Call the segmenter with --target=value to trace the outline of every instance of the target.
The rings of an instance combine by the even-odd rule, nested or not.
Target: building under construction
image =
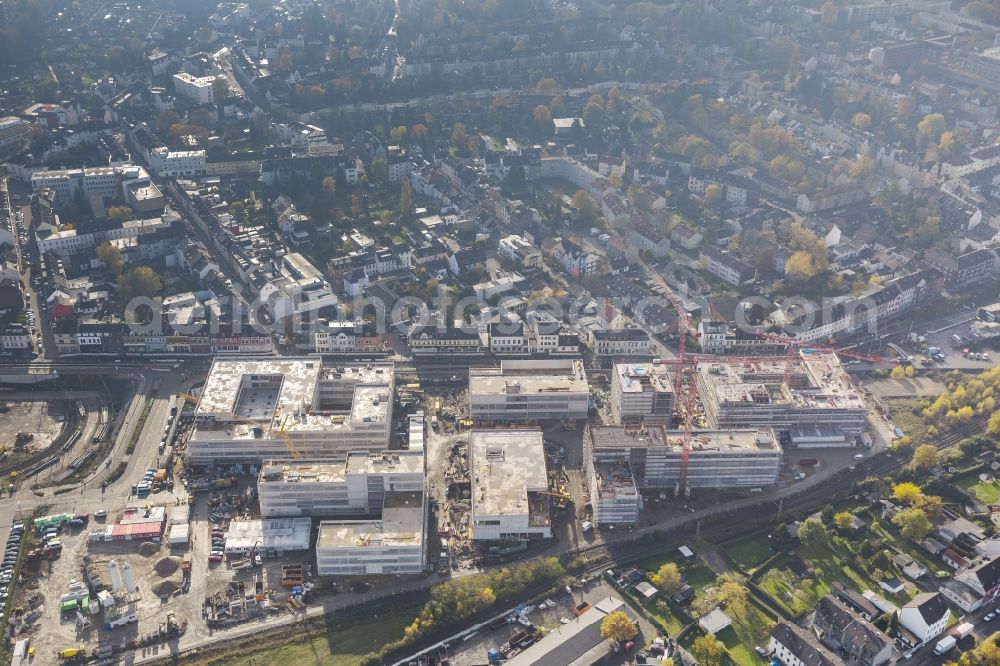
[[[673,367],[649,363],[620,363],[614,365],[611,380],[611,392],[609,402],[614,422],[618,424],[670,423],[673,415],[674,399],[672,381]]]
[[[512,430],[474,430],[470,435],[471,517],[471,539],[479,541],[512,541],[551,536],[551,519],[549,511],[549,498],[550,494],[542,432],[538,429]]]
[[[386,492],[381,518],[374,520],[321,521],[316,545],[317,571],[319,575],[386,575],[419,574],[425,570],[426,556],[425,528],[427,524],[426,498],[422,492]]]
[[[392,364],[372,364],[337,367],[324,365],[319,359],[310,357],[294,358],[271,357],[256,359],[224,359],[214,361],[194,413],[196,424],[188,443],[189,462],[194,466],[239,463],[259,463],[265,460],[296,458],[345,461],[349,451],[380,452],[388,448],[391,431],[394,389],[394,372]]]
[[[262,465],[257,486],[262,517],[304,516],[323,517],[358,517],[381,514],[386,493],[392,491],[423,491],[425,477],[424,458],[422,451],[387,451],[374,454],[359,452],[348,453],[346,462],[308,461],[270,461]]]
[[[684,432],[669,430],[662,426],[649,426],[637,431],[618,426],[590,427],[585,437],[585,458],[595,523],[634,523],[642,506],[641,491],[667,490],[676,493],[681,473]],[[696,430],[691,435],[686,480],[687,489],[763,488],[773,485],[777,480],[782,460],[782,448],[772,429],[748,430]]]
[[[548,419],[587,419],[590,395],[588,381],[582,361],[577,360],[514,360],[501,362],[501,368],[469,368],[469,400],[471,417],[478,422],[535,422]]]
[[[717,429],[772,428],[782,435],[787,435],[792,446],[850,446],[863,431],[866,409],[863,399],[835,353],[804,352],[792,359],[790,369],[785,358],[777,357],[772,361],[728,362],[724,360],[700,364],[697,368],[697,388],[707,427]]]

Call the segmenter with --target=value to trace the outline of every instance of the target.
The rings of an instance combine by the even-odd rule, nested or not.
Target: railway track
[[[0,478],[8,478],[13,473],[22,478],[29,476],[50,466],[60,458],[63,446],[67,444],[73,437],[78,435],[83,420],[76,409],[67,409],[64,427],[48,446],[42,450],[24,457],[8,465],[0,466]]]

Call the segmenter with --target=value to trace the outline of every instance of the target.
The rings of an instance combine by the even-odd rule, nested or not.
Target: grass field
[[[269,647],[265,645],[259,649],[198,662],[206,666],[269,666],[277,664],[286,664],[298,666],[357,666],[363,657],[381,646],[402,636],[403,630],[413,619],[417,609],[399,611],[373,620],[343,628],[304,635],[296,642],[287,642]]]
[[[894,425],[900,429],[915,442],[924,442],[928,440],[927,425],[919,415],[914,414],[912,410],[920,405],[920,400],[916,398],[891,398],[884,401],[890,411]]]
[[[1000,499],[1000,482],[986,482],[980,481],[978,474],[972,474],[955,481],[958,485],[974,496],[981,502],[985,504],[996,504]]]
[[[771,554],[770,550],[771,540],[768,536],[768,530],[756,532],[726,543],[722,545],[721,550],[734,565],[749,573],[767,559]]]

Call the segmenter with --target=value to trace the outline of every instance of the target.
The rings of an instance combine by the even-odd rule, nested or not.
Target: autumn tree
[[[682,586],[681,573],[677,564],[672,562],[666,562],[655,573],[650,576],[650,580],[654,586],[666,593],[671,595],[677,592]]]
[[[850,528],[853,524],[853,514],[846,511],[835,513],[834,519],[834,523],[838,529],[842,530]]]
[[[1000,410],[994,412],[990,417],[987,423],[987,430],[990,434],[995,435],[1000,435]]]
[[[118,302],[122,308],[126,308],[131,300],[138,297],[152,297],[158,295],[162,287],[161,279],[153,269],[147,266],[140,266],[120,275],[117,282],[118,290]]]
[[[939,140],[941,135],[946,128],[946,121],[943,115],[939,113],[933,113],[925,116],[917,125],[917,135],[916,139],[918,149],[923,150],[927,148],[930,144],[936,144]]]
[[[322,188],[325,196],[332,200],[336,196],[337,188],[336,179],[332,176],[327,175],[322,182]]]
[[[119,249],[106,242],[99,245],[95,248],[95,252],[98,259],[105,265],[107,269],[112,275],[117,276],[121,274],[124,267],[124,260]]]
[[[909,464],[910,468],[916,471],[925,471],[937,466],[939,463],[939,453],[936,447],[930,444],[924,444],[917,447]]]
[[[916,484],[909,482],[903,482],[893,486],[893,496],[896,500],[912,504],[922,493],[921,489]]]
[[[913,505],[923,511],[928,518],[933,519],[937,519],[941,517],[943,510],[943,502],[941,497],[932,495],[921,495],[914,500]]]
[[[874,160],[870,157],[866,155],[859,155],[851,164],[848,171],[848,176],[853,179],[858,180],[862,180],[870,178],[874,172],[876,166]]]
[[[606,616],[602,622],[600,632],[603,639],[611,639],[622,645],[636,636],[638,631],[633,622],[625,612],[621,611],[613,611]]]
[[[871,126],[872,119],[869,114],[859,111],[852,116],[851,124],[857,128],[863,130]]]
[[[412,187],[408,179],[404,179],[401,186],[400,195],[400,214],[405,217],[411,215],[413,211],[413,200]]]
[[[901,534],[907,538],[917,540],[922,539],[930,533],[932,526],[926,514],[922,509],[915,507],[910,507],[900,511],[892,518],[891,522],[899,529]]]
[[[464,124],[455,122],[453,125],[451,135],[451,142],[456,145],[460,145],[464,144],[466,137],[466,130]]]
[[[112,206],[107,209],[107,215],[109,219],[118,222],[122,222],[131,219],[133,215],[132,210],[126,206]]]
[[[709,635],[703,635],[695,639],[691,646],[690,651],[702,666],[720,666],[723,662],[726,651],[725,646],[722,642],[713,636]]]
[[[724,602],[732,613],[739,617],[745,617],[748,609],[748,590],[743,580],[735,574],[725,573],[719,577],[719,586],[718,595],[720,600]]]
[[[715,204],[721,200],[722,192],[721,186],[715,183],[712,183],[705,187],[704,194],[705,202],[711,205]]]
[[[819,518],[814,517],[810,517],[800,523],[798,530],[798,537],[801,542],[807,546],[812,547],[816,547],[824,545],[828,542],[829,536],[828,530]]]
[[[549,107],[539,103],[533,110],[533,119],[535,124],[539,129],[544,130],[550,129],[552,125],[551,122],[552,117]]]

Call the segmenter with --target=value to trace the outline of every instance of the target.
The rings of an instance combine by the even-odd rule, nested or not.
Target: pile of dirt
[[[182,562],[181,557],[171,556],[167,556],[159,560],[154,566],[154,570],[160,577],[168,577],[178,570]]]
[[[145,557],[149,557],[156,554],[159,551],[160,547],[159,545],[153,542],[143,542],[138,549],[139,554]]]
[[[168,579],[157,582],[151,586],[152,590],[157,596],[162,597],[169,596],[173,594],[181,588],[181,583],[175,580],[169,579]]]

